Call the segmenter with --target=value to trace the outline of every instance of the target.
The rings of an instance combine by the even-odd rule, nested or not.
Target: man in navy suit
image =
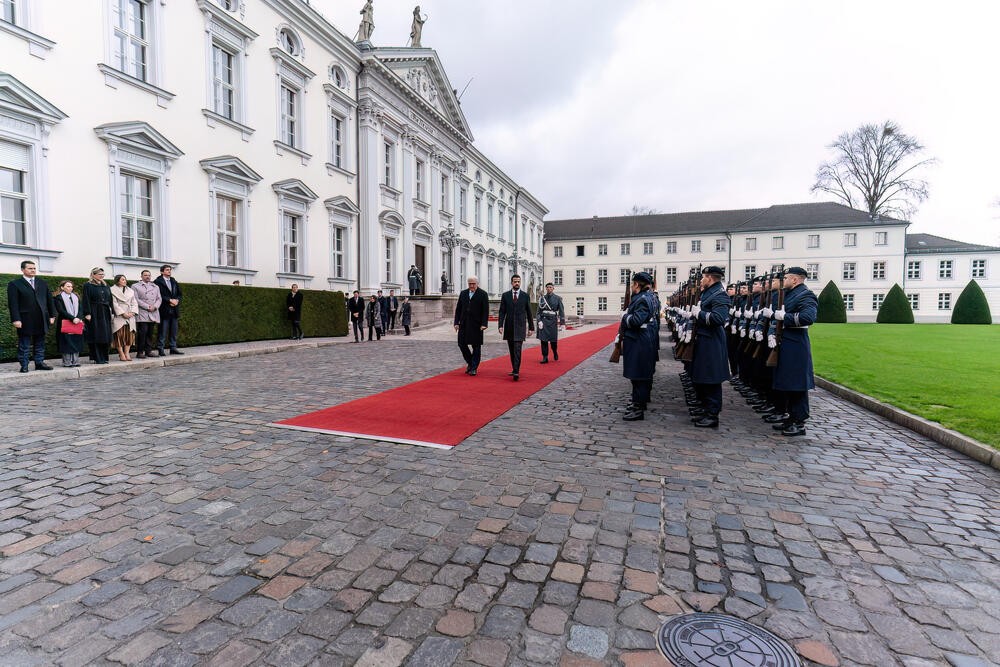
[[[33,358],[36,370],[53,370],[44,363],[45,339],[49,325],[55,322],[55,306],[53,297],[45,280],[36,276],[36,264],[29,260],[21,261],[22,277],[12,280],[7,287],[8,304],[11,321],[17,331],[18,343],[18,360],[20,364],[20,372],[27,373],[29,360]]]
[[[502,295],[498,314],[499,332],[503,339],[507,341],[512,367],[511,375],[514,381],[518,381],[522,347],[526,335],[525,328],[534,334],[534,324],[530,306],[530,298],[526,293],[520,290],[521,278],[517,273],[511,277],[511,289]]]

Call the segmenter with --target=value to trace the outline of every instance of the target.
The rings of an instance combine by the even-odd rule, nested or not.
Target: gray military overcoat
[[[543,294],[538,303],[537,314],[537,336],[540,341],[554,342],[558,340],[558,327],[565,324],[565,314],[562,298],[554,294]]]

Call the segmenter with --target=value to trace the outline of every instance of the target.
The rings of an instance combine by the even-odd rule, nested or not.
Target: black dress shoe
[[[35,370],[53,370],[53,367],[43,363],[40,364],[36,363],[35,366]]]
[[[477,374],[477,370],[472,370],[467,373],[471,376],[476,376]]]
[[[772,428],[777,431],[781,431],[785,429],[790,424],[789,420],[776,423],[772,424]]]
[[[765,403],[760,405],[754,406],[752,409],[756,412],[762,414],[769,414],[774,412],[775,408],[771,405]]]
[[[558,362],[559,358],[558,354],[554,351],[553,352],[553,357],[556,362],[557,360]]]
[[[549,363],[548,359],[547,358],[543,358],[539,363],[541,364],[545,364]]]
[[[622,418],[625,421],[633,421],[644,420],[644,412],[641,410],[635,409],[626,413]]]
[[[520,376],[516,373],[512,373],[512,378],[514,382],[518,381],[519,377]]]
[[[706,415],[693,422],[695,427],[704,428],[717,428],[719,423],[717,418]]]
[[[708,415],[703,409],[693,409],[688,412],[693,420],[695,420]]]
[[[21,367],[19,370],[20,373],[28,373],[29,371],[29,369],[26,365],[25,367]]]
[[[768,414],[763,417],[763,421],[770,424],[784,423],[789,420],[789,415],[786,413],[781,413],[773,412],[775,413]]]
[[[179,350],[175,348],[170,350],[170,354],[173,355],[183,355],[184,353]]]
[[[785,427],[781,432],[781,435],[791,437],[798,436],[802,436],[806,434],[806,430],[803,423],[796,422],[792,422]]]

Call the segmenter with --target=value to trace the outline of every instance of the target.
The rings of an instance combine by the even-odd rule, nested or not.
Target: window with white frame
[[[666,254],[677,254],[677,241],[668,241],[666,244]]]
[[[665,282],[670,284],[677,283],[677,267],[665,267]]]
[[[449,182],[447,175],[442,175],[440,181],[440,208],[442,211],[449,212],[450,208],[448,204]]]
[[[579,318],[584,316],[584,297],[576,297],[576,314]]]
[[[907,261],[907,273],[906,275],[907,279],[915,280],[919,280],[921,277],[921,261]]]
[[[620,310],[625,310],[625,297],[623,296],[621,297],[620,298]]]
[[[474,270],[474,274],[478,277],[481,276],[481,267],[482,263],[480,259],[476,259],[473,266]]]
[[[701,240],[691,240],[691,253],[701,253]]]
[[[755,251],[757,248],[757,241],[756,237],[747,237],[745,240],[745,251]]]
[[[600,312],[606,312],[608,309],[607,297],[599,296],[597,299],[597,310]]]
[[[390,187],[394,187],[395,181],[395,144],[390,141],[385,141],[383,145],[383,167],[384,171],[383,178],[384,185]]]
[[[772,236],[772,250],[780,250],[784,249],[784,236]]]
[[[576,248],[576,256],[579,257],[584,257],[585,255],[585,246],[583,245],[577,245]]]
[[[553,271],[552,280],[554,286],[561,286],[563,283],[563,271],[558,269]]]
[[[842,280],[855,280],[856,276],[856,263],[852,262],[844,262],[842,265]]]
[[[300,148],[298,116],[299,110],[299,90],[288,84],[282,83],[279,90],[280,108],[280,128],[279,141],[293,148]]]
[[[113,28],[112,47],[112,64],[117,70],[143,82],[150,82],[150,61],[152,46],[151,3],[146,0],[111,0]]]
[[[888,245],[888,236],[887,232],[883,231],[876,231],[874,235],[874,245],[879,246],[883,246]]]
[[[726,239],[716,239],[715,245],[716,252],[722,252],[726,251]]]
[[[25,246],[29,245],[28,214],[30,204],[29,195],[29,178],[30,152],[27,146],[0,141],[0,218],[2,218],[2,235],[0,239],[3,244]]]
[[[395,258],[395,248],[396,238],[385,237],[385,242],[384,269],[385,282],[389,283],[393,282]],[[462,258],[463,267],[462,265],[463,281],[465,278],[465,258]]]
[[[424,192],[424,178],[425,164],[422,160],[418,159],[415,162],[415,198],[421,201],[425,201]]]
[[[906,295],[912,310],[919,310],[919,293],[911,293]]]
[[[872,309],[876,311],[880,309],[885,297],[885,293],[873,293]]]
[[[585,286],[585,269],[576,269],[575,274],[575,286]]]
[[[338,89],[345,90],[349,89],[349,80],[344,69],[340,66],[335,64],[330,67],[330,79]]]
[[[745,279],[748,280],[752,278],[756,275],[756,265],[745,265],[745,272],[744,270]]]
[[[487,271],[487,291],[492,292],[494,288],[494,266],[492,262],[488,262]]]
[[[843,298],[846,310],[849,311],[854,311],[854,294],[847,294],[843,294]]]
[[[282,249],[282,271],[286,273],[298,274],[300,270],[300,245],[301,217],[290,213],[284,213],[282,217],[281,239]]]
[[[951,279],[953,276],[953,260],[941,260],[939,263],[939,270],[938,275],[939,279]]]
[[[619,284],[624,285],[628,283],[629,275],[629,270],[625,268],[620,268],[620,279]]]
[[[597,271],[597,279],[598,285],[608,285],[608,270],[605,268],[599,268]]]
[[[121,237],[120,256],[127,258],[154,258],[154,230],[157,223],[153,198],[155,187],[155,179],[120,171],[119,175],[121,199]]]
[[[819,279],[819,263],[809,263],[806,265],[807,279],[811,281],[815,281]]]
[[[493,230],[494,218],[494,204],[491,199],[487,201],[487,227],[488,233],[492,234]]]
[[[240,202],[233,198],[217,195],[215,199],[216,205],[216,251],[215,264],[222,267],[239,267],[240,226],[239,222]]]
[[[781,264],[772,264],[770,270],[771,273],[777,273],[783,269],[783,265]]]
[[[843,238],[843,243],[844,247],[857,247],[857,233],[844,233]]]
[[[212,43],[213,111],[227,119],[236,121],[236,74],[235,70],[236,56],[219,44]]]
[[[15,0],[0,0],[0,20],[12,24],[17,24],[17,19],[19,18],[16,11]]]
[[[201,110],[210,128],[220,124],[239,130],[244,141],[249,141],[254,130],[247,126],[247,56],[251,43],[258,35],[233,15],[239,8],[239,0],[219,0],[217,5],[205,0],[199,0],[198,4],[205,15],[207,82],[208,86],[206,108]],[[162,1],[153,3],[154,7],[164,5]]]
[[[643,255],[652,255],[654,251],[653,252],[653,248],[654,244],[651,242],[643,242]]]
[[[820,247],[820,234],[809,234],[807,241],[807,247],[811,249],[815,249]]]
[[[331,110],[330,119],[331,153],[331,164],[338,169],[343,169],[345,165],[344,156],[345,158],[345,141],[346,137],[345,130],[346,119]]]
[[[886,261],[873,261],[872,278],[874,280],[885,280],[886,276]]]
[[[467,188],[464,187],[460,187],[459,192],[459,220],[463,223],[467,221]]]
[[[561,246],[554,246],[553,249],[553,257],[557,258],[561,258],[563,255],[563,247]]]
[[[630,255],[630,243],[620,243],[620,253],[622,256],[626,256]]]
[[[946,293],[938,293],[938,310],[951,310],[951,293],[944,292]]]
[[[354,149],[353,140],[356,135],[351,125],[356,116],[357,106],[355,100],[339,88],[326,83],[322,86],[326,97],[328,112],[328,124],[329,148],[326,165],[328,175],[333,175],[335,171],[343,172],[352,175],[356,172],[357,153]]]
[[[346,231],[344,227],[334,226],[331,230],[332,277],[339,278],[345,278],[345,237]]]
[[[971,262],[971,278],[986,278],[986,259],[973,259]]]
[[[209,195],[214,218],[211,223],[211,262],[207,268],[213,283],[235,276],[240,276],[249,283],[257,272],[249,267],[251,233],[249,217],[250,209],[249,205],[252,188],[261,180],[261,176],[239,159],[232,156],[221,156],[203,160],[199,163],[209,176]]]
[[[607,256],[608,254],[608,244],[604,243],[606,244],[599,244],[598,247],[598,255],[601,256]]]

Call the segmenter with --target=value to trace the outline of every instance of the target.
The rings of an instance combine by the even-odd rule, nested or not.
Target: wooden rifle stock
[[[622,340],[624,329],[621,319],[619,325],[619,329],[611,355],[609,359],[610,363],[619,363],[622,353]],[[630,305],[631,297],[631,271],[627,271],[626,276],[626,286],[624,306],[623,310],[627,310]]]
[[[777,342],[776,346],[770,350],[766,363],[766,367],[776,367],[778,362],[779,350],[783,328],[783,320],[776,320],[776,327],[775,334]],[[778,310],[782,310],[784,305],[784,292],[783,285],[780,285],[778,296]],[[784,271],[778,273],[778,280],[783,283]]]

